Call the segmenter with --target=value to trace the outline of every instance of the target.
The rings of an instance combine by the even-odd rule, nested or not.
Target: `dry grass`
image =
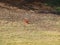
[[[0,8],[0,45],[60,45],[60,16],[52,14],[38,14],[33,12],[35,11],[30,11],[32,10],[28,11],[20,9],[15,9],[9,10],[5,8]],[[23,21],[24,18],[26,18],[27,14],[30,22],[30,24],[25,25]]]
[[[35,26],[37,25],[28,25],[24,26],[24,25],[20,23],[21,24],[14,22],[13,24],[11,23],[5,24],[5,25],[0,27],[0,45],[41,45],[39,44],[44,45],[60,45],[60,32],[56,31],[51,30],[53,31],[49,31],[45,30],[45,31],[40,28],[36,28]],[[30,28],[30,26],[31,26],[31,27]],[[34,29],[34,27],[35,27],[35,28]]]

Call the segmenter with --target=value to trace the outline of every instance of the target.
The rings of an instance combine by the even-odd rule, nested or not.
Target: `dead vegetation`
[[[52,12],[52,14],[47,11],[47,10],[51,11],[52,9],[52,8],[47,6],[43,6],[43,3],[40,8],[39,4],[40,5],[41,4],[34,2],[36,3],[26,5],[28,4],[25,4],[25,5],[21,7],[20,5],[16,6],[15,5],[14,3],[13,5],[4,3],[1,2],[0,5],[0,45],[41,45],[39,44],[44,45],[59,45],[60,43],[60,15],[54,14]],[[20,7],[22,8],[19,8]],[[26,24],[27,23],[29,24]]]

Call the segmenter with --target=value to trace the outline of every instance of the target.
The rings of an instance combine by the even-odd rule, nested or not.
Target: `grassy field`
[[[60,15],[52,14],[38,14],[33,12],[35,11],[28,11],[17,9],[13,10],[15,9],[10,9],[12,10],[5,8],[1,8],[0,6],[0,45],[60,45]],[[28,17],[30,21],[30,24],[25,25],[24,21],[23,23],[23,17],[24,19],[26,14],[30,15]]]
[[[21,22],[9,22],[7,24],[3,24],[6,23],[7,21],[2,21],[0,20],[1,22],[4,22],[0,24],[0,45],[60,45],[60,33],[58,27],[60,27],[60,25],[58,25],[55,28],[57,28],[56,30],[55,29],[53,29],[53,26],[52,29],[45,28],[44,29],[42,27],[37,27],[37,24],[28,24],[28,25],[25,25],[24,23]],[[53,29],[53,30],[52,29]]]

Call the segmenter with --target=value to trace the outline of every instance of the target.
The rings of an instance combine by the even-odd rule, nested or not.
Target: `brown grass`
[[[21,9],[19,9],[15,7],[11,8],[10,8],[8,5],[9,9],[3,8],[0,7],[0,45],[41,45],[39,44],[44,45],[60,45],[60,16],[55,14],[49,14],[51,13],[47,14],[44,14],[40,13],[42,14],[37,13],[39,14],[35,13],[35,11],[29,10],[29,11]],[[23,21],[24,18],[28,18],[30,22],[30,24],[25,25]]]

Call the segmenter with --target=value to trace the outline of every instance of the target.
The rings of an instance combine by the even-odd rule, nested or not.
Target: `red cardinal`
[[[25,17],[24,22],[25,24],[29,24],[29,20],[26,18]]]

